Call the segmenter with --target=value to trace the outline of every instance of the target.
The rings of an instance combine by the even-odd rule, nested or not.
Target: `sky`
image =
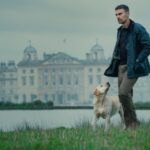
[[[127,4],[130,9],[130,18],[139,23],[143,25],[150,34],[150,21],[149,14],[150,0],[0,0],[0,62],[4,61],[6,62],[9,60],[14,60],[17,62],[22,61],[24,49],[29,45],[29,40],[31,40],[31,45],[37,50],[39,59],[42,59],[43,53],[45,52],[49,54],[54,53],[60,52],[64,52],[74,57],[81,59],[85,59],[85,54],[90,51],[91,47],[97,43],[103,47],[106,58],[110,57],[112,53],[116,39],[116,35],[117,29],[120,26],[116,20],[114,8],[120,4]]]

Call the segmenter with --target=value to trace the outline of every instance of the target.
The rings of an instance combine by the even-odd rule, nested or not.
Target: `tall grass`
[[[107,134],[104,133],[103,127],[99,126],[96,130],[97,131],[93,131],[90,126],[90,122],[88,121],[85,122],[83,121],[71,128],[64,128],[64,127],[52,129],[44,130],[38,127],[31,127],[27,124],[22,127],[22,130],[19,126],[15,131],[7,132],[0,131],[0,150],[149,150],[150,148],[150,122],[142,122],[140,127],[139,128],[135,130],[131,130],[121,131],[120,128],[116,127],[111,127],[109,133]]]

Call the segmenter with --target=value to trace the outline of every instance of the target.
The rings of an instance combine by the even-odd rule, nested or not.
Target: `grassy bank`
[[[80,125],[80,124],[73,128],[61,128],[45,130],[38,129],[31,129],[31,128],[27,126],[24,128],[19,128],[15,131],[11,132],[5,132],[1,131],[0,134],[0,149],[3,150],[149,150],[150,148],[150,128],[149,123],[142,123],[140,127],[136,130],[132,131],[130,130],[124,131],[120,131],[120,128],[115,127],[111,127],[111,129],[109,133],[108,134],[104,134],[103,129],[102,127],[96,128],[98,129],[94,132],[88,124],[84,124]]]

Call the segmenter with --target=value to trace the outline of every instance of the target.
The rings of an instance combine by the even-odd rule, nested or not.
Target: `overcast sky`
[[[112,53],[116,39],[116,32],[119,25],[115,17],[115,13],[114,9],[116,5],[124,3],[130,7],[130,17],[135,21],[144,25],[148,32],[150,33],[150,19],[149,15],[150,11],[150,0],[0,0],[0,61],[15,60],[17,62],[21,60],[23,56],[23,51],[28,45],[28,41],[31,40],[32,42],[32,46],[36,48],[38,53],[38,57],[41,59],[43,52],[50,53],[55,53],[61,51],[65,52],[72,56],[83,59],[85,58],[85,53],[89,52],[92,46],[96,43],[96,39],[98,39],[98,43],[104,48],[106,58],[112,55]]]

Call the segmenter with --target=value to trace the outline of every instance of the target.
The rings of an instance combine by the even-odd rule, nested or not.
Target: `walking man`
[[[129,9],[127,5],[118,5],[115,9],[115,14],[119,24],[121,24],[122,25],[118,28],[116,45],[115,46],[111,63],[109,67],[105,70],[104,75],[111,77],[118,77],[118,93],[120,101],[122,104],[124,111],[124,116],[127,129],[128,128],[132,128],[132,129],[136,128],[139,124],[132,99],[133,95],[133,87],[138,79],[140,77],[148,75],[150,72],[150,65],[148,59],[148,57],[150,53],[150,38],[148,33],[144,27],[140,24],[135,22],[129,18]]]

